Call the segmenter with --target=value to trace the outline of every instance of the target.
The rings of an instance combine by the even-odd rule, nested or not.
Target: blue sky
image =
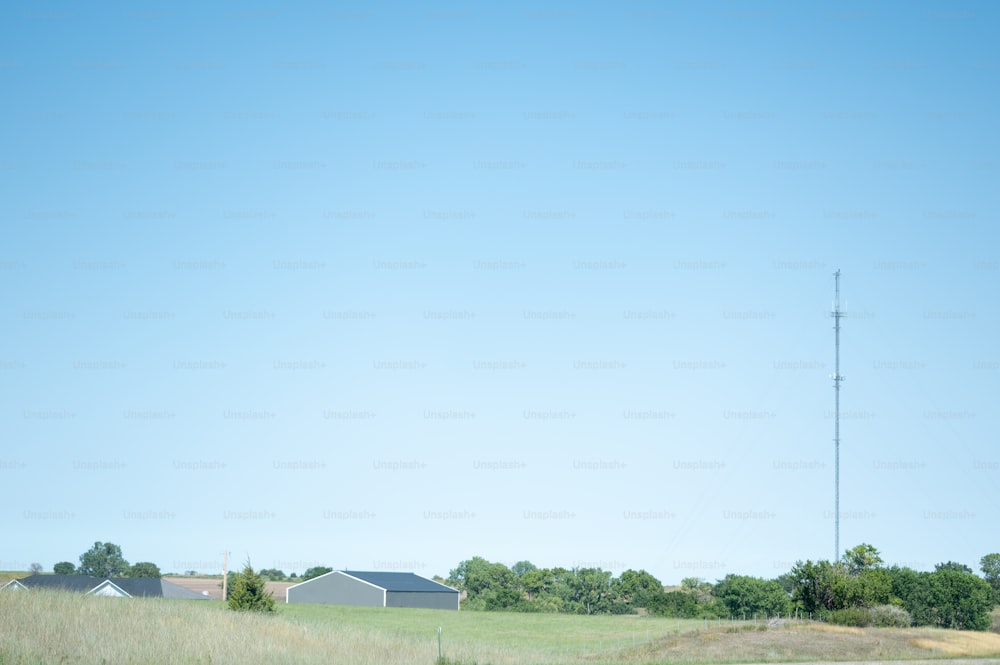
[[[667,583],[739,573],[774,578],[800,559],[833,558],[833,272],[842,270],[841,550],[868,541],[889,561],[923,569],[953,559],[977,569],[980,556],[997,550],[998,277],[997,8],[990,3],[555,3],[540,5],[254,3],[133,5],[5,7],[0,22],[0,188],[2,192],[0,402],[1,570],[76,559],[96,540],[119,543],[129,561],[152,560],[165,571],[219,571],[223,555],[297,573],[313,565],[445,575],[464,558],[649,571]]]

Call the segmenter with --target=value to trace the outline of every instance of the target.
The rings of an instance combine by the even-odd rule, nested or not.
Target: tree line
[[[1000,601],[1000,553],[987,554],[980,559],[981,577],[966,565],[950,561],[937,564],[933,571],[919,571],[906,567],[885,565],[877,548],[864,543],[846,551],[839,560],[797,561],[790,571],[773,579],[731,574],[713,583],[693,577],[683,579],[680,588],[666,589],[656,577],[644,570],[626,570],[618,577],[598,567],[571,568],[540,568],[525,560],[509,566],[477,556],[461,562],[445,579],[435,578],[466,593],[462,609],[475,610],[593,614],[632,614],[643,611],[652,615],[683,618],[764,618],[797,616],[851,626],[925,626],[986,631],[992,624],[990,613]],[[127,563],[118,544],[97,542],[79,557],[80,565],[62,561],[54,566],[54,573],[90,575],[97,577],[161,577],[160,569],[152,562]],[[265,581],[306,580],[333,571],[324,565],[310,568],[300,577],[273,568],[254,572],[248,560],[242,572],[230,571],[227,600],[233,609],[273,609],[273,600],[264,588]]]
[[[151,562],[138,562],[131,564],[124,558],[121,547],[114,543],[97,541],[91,548],[79,556],[79,566],[69,561],[57,562],[52,569],[55,574],[70,575],[89,575],[101,578],[119,578],[123,577],[142,578],[160,578],[162,574],[158,566]],[[33,572],[41,572],[41,566],[33,567]]]
[[[991,628],[991,611],[1000,601],[1000,553],[989,554],[980,559],[982,578],[966,565],[950,562],[937,564],[934,571],[917,571],[907,567],[886,566],[876,548],[866,543],[847,550],[839,561],[799,561],[786,573],[774,579],[731,574],[713,583],[695,577],[683,579],[680,588],[668,590],[651,574],[643,570],[627,570],[617,577],[600,568],[539,568],[525,560],[510,566],[478,556],[460,563],[444,582],[465,592],[462,609],[479,610],[589,614],[629,614],[641,611],[654,615],[683,618],[765,618],[797,616],[851,626],[931,626],[982,631]]]
[[[87,575],[104,578],[130,577],[135,578],[162,578],[162,572],[156,564],[151,562],[138,562],[131,565],[124,557],[122,548],[114,543],[97,541],[91,548],[79,556],[79,566],[69,561],[58,562],[53,567],[53,573],[63,575]],[[299,577],[294,571],[289,576],[279,569],[262,569],[256,573],[266,581],[305,581],[332,571],[332,567],[316,566],[308,569]],[[33,563],[30,571],[37,574],[43,571],[41,564]],[[229,571],[229,581],[234,580],[238,572]],[[185,571],[189,575],[193,575],[196,571]]]

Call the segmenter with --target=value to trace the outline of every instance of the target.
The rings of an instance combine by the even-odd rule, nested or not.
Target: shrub
[[[912,625],[912,618],[907,610],[891,605],[882,605],[870,608],[853,607],[832,611],[827,615],[826,619],[830,624],[857,627],[908,627]]]
[[[860,627],[866,627],[872,625],[872,620],[870,615],[866,608],[856,607],[851,607],[832,611],[827,615],[827,621],[832,624],[845,626]]]
[[[900,607],[893,605],[881,605],[869,609],[868,611],[871,617],[872,625],[878,627],[898,627],[902,628],[911,626],[913,622],[910,613]]]
[[[242,572],[236,574],[231,586],[228,590],[228,605],[231,610],[242,611],[275,612],[275,601],[272,594],[265,589],[265,580],[253,570],[248,559]]]

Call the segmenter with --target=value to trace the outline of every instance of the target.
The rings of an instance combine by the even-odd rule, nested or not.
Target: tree
[[[30,564],[30,572],[34,574],[40,574],[43,570],[43,566],[38,562]]]
[[[53,573],[61,575],[71,575],[76,573],[75,565],[71,562],[67,562],[63,561],[55,564],[53,568]]]
[[[690,592],[694,592],[698,591],[700,587],[704,580],[700,578],[696,577],[686,577],[681,580],[681,585],[682,589]]]
[[[877,606],[890,604],[892,600],[892,577],[888,570],[881,568],[863,570],[855,576],[847,576],[840,587],[841,591],[841,605],[845,607],[860,607],[869,608]]]
[[[539,595],[547,593],[551,588],[554,581],[552,571],[548,569],[535,569],[525,573],[520,578],[520,583],[522,588],[528,596],[531,599]]]
[[[517,578],[523,578],[526,573],[538,570],[536,566],[529,561],[524,560],[516,563],[511,566],[511,571]]]
[[[509,587],[503,587],[491,590],[481,596],[483,600],[483,609],[490,611],[510,610],[517,611],[521,611],[525,609],[525,599],[523,594],[519,590]]]
[[[231,610],[240,611],[275,612],[275,600],[272,594],[266,590],[266,584],[264,579],[254,571],[248,558],[242,572],[236,574],[228,591],[228,605]]]
[[[920,584],[920,577],[922,573],[907,567],[900,567],[895,565],[887,569],[890,574],[892,582],[892,596],[903,601],[912,595],[914,589]]]
[[[696,577],[688,577],[681,580],[681,592],[692,594],[699,603],[706,604],[711,602],[712,598],[712,584],[704,579]]]
[[[757,615],[764,617],[780,615],[787,616],[791,610],[791,602],[789,596],[778,581],[731,574],[716,584],[713,592],[717,599],[724,605],[730,616],[744,618],[748,618]]]
[[[450,584],[461,590],[465,590],[470,598],[504,590],[518,590],[518,581],[514,573],[503,564],[498,562],[494,563],[489,561],[482,557],[476,556],[469,560],[462,561],[455,570],[450,571],[448,580]]]
[[[994,606],[990,585],[974,574],[951,570],[915,573],[911,578],[902,598],[904,607],[912,616],[914,624],[968,630],[988,630],[991,624],[990,612]]]
[[[279,569],[263,569],[258,572],[261,576],[271,581],[283,581],[287,579],[285,573]]]
[[[952,561],[946,562],[935,564],[935,571],[947,570],[972,574],[974,573],[973,569],[968,566],[967,565]]]
[[[980,568],[987,583],[992,587],[994,595],[994,604],[1000,604],[1000,553],[991,553],[982,557],[980,561]]]
[[[332,568],[324,566],[315,566],[306,570],[301,577],[302,580],[308,580],[333,571]]]
[[[663,584],[651,574],[644,570],[637,571],[629,569],[623,572],[618,581],[617,587],[622,601],[630,604],[635,607],[648,608],[651,603],[655,603],[658,596],[663,594]]]
[[[847,550],[841,560],[846,568],[848,575],[855,576],[866,570],[882,567],[883,561],[877,549],[869,544],[863,543],[853,548]]]
[[[826,616],[828,612],[850,608],[868,608],[892,602],[894,578],[892,573],[883,567],[883,561],[877,549],[871,545],[863,543],[845,552],[841,560],[834,563],[825,560],[798,562],[783,580],[784,584],[791,583],[793,600],[802,611],[817,618]]]
[[[449,572],[448,582],[450,586],[466,591],[470,593],[475,593],[479,589],[469,589],[470,579],[475,586],[475,578],[482,577],[485,573],[493,564],[484,558],[479,556],[475,556],[471,559],[465,560],[459,563],[457,567]]]
[[[700,609],[696,594],[682,591],[673,591],[665,593],[654,599],[649,609],[652,615],[685,618],[694,618],[698,616]]]
[[[162,575],[160,570],[156,564],[149,562],[137,562],[130,567],[129,577],[138,578],[155,578],[159,579]]]
[[[612,576],[610,571],[605,571],[599,568],[582,568],[573,570],[572,576],[567,580],[570,593],[569,601],[576,606],[577,612],[588,614],[610,612],[610,595],[612,584]]]
[[[789,572],[778,576],[776,580],[790,596],[794,593],[795,586],[793,575]]]
[[[839,609],[837,596],[838,578],[838,570],[828,561],[822,560],[815,562],[808,560],[804,562],[798,561],[789,573],[793,586],[792,598],[799,608],[808,615],[818,615],[831,610]]]
[[[91,549],[80,555],[80,565],[77,572],[82,575],[90,575],[102,578],[120,577],[128,575],[130,568],[129,564],[123,557],[121,547],[113,543],[104,543],[97,541]]]

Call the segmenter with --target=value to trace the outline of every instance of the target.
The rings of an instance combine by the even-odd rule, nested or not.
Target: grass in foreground
[[[297,605],[282,605],[276,617],[229,612],[221,602],[104,598],[35,590],[0,594],[0,665],[47,663],[213,663],[313,663],[433,665],[437,658],[437,626],[443,629],[443,653],[448,663],[467,665],[614,663],[704,663],[1000,657],[1000,634],[921,629],[853,629],[806,623],[762,629],[752,623],[711,623],[629,616],[576,616]]]
[[[804,622],[765,630],[745,630],[743,626],[685,634],[640,647],[623,655],[622,662],[721,663],[859,661],[914,660],[950,658],[986,658],[1000,656],[1000,634],[925,628],[852,628]]]

